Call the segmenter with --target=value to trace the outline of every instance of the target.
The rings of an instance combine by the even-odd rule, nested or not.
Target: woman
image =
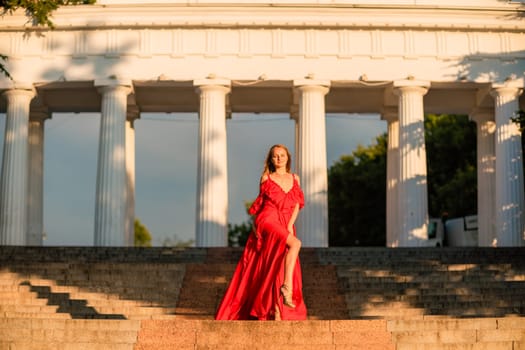
[[[255,215],[254,228],[247,241],[245,248],[229,285],[216,313],[215,320],[245,320],[249,319],[270,320],[306,320],[306,308],[302,295],[302,278],[298,255],[302,243],[296,236],[294,224],[299,211],[304,206],[304,199],[297,175],[290,172],[291,164],[291,157],[287,147],[279,144],[271,147],[266,158],[264,169],[261,179],[259,195],[250,208],[248,213]]]

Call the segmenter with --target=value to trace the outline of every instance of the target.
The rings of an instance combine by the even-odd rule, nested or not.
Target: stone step
[[[417,343],[419,344],[411,343],[400,343],[396,344],[396,350],[519,350],[525,348],[525,343],[519,342],[486,342],[466,343],[462,343],[458,341],[453,343]]]
[[[398,295],[427,296],[437,296],[435,297],[450,295],[495,295],[503,297],[507,296],[511,297],[523,295],[524,291],[520,286],[516,287],[509,287],[494,285],[487,287],[472,286],[468,284],[462,284],[458,283],[455,287],[451,286],[439,288],[428,288],[428,285],[422,286],[410,286],[401,283],[397,284],[390,284],[386,286],[377,286],[365,288],[356,284],[350,288],[341,283],[341,289],[345,294],[364,295],[368,294],[373,295],[382,295],[388,297]]]
[[[11,305],[0,305],[0,316],[13,318],[24,317],[47,318],[64,318],[87,319],[147,319],[165,315],[175,315],[175,308],[161,307],[125,307],[117,305],[112,305],[95,307],[88,305],[74,305],[68,306],[58,305],[54,306],[22,305],[13,304]]]
[[[391,292],[383,294],[379,291],[371,291],[369,295],[365,295],[363,291],[354,291],[345,292],[347,303],[376,303],[405,302],[413,304],[420,303],[462,302],[471,302],[478,303],[482,302],[487,305],[502,306],[512,305],[517,306],[524,306],[521,298],[525,293],[510,293],[486,292],[485,295],[478,293],[473,293],[471,298],[466,294],[451,294],[444,293],[434,294],[411,294],[400,291],[396,294]]]
[[[500,263],[482,264],[448,264],[444,263],[420,265],[390,264],[387,266],[370,264],[362,266],[347,265],[343,264],[336,265],[339,272],[351,275],[379,277],[386,277],[395,275],[394,271],[405,274],[445,273],[468,274],[506,273],[514,270],[521,273],[525,270],[525,266],[521,264],[512,264],[505,262]]]
[[[26,305],[43,306],[48,305],[47,300],[43,299],[39,299],[32,297],[25,297],[24,295],[20,295],[9,299],[3,300],[2,300],[0,305]]]
[[[137,333],[140,328],[140,321],[120,320],[89,320],[57,319],[49,318],[43,319],[42,318],[0,318],[0,349],[132,349],[137,339]]]
[[[391,319],[410,319],[419,316],[437,316],[460,317],[493,317],[516,316],[524,314],[520,312],[515,312],[511,309],[477,308],[468,308],[462,309],[458,308],[450,309],[443,309],[439,308],[435,309],[431,309],[408,307],[400,309],[393,309],[386,307],[374,308],[349,310],[347,319]]]
[[[19,286],[50,287],[76,288],[80,291],[92,292],[101,289],[115,288],[121,291],[146,291],[148,292],[156,289],[159,290],[173,290],[173,287],[180,286],[182,279],[164,280],[158,280],[152,279],[148,281],[137,281],[135,282],[131,279],[127,280],[103,279],[96,280],[92,279],[63,279],[59,277],[54,278],[46,276],[46,278],[26,278],[18,280],[3,280],[2,285],[4,289],[14,288],[15,289]],[[75,291],[73,290],[65,290],[68,292]],[[156,284],[157,288],[154,287]]]
[[[236,321],[188,321],[174,320],[172,321],[143,321],[139,334],[136,349],[166,349],[170,348],[185,349],[246,349],[250,348],[255,349],[329,349],[343,348],[381,350],[394,349],[390,333],[386,331],[386,324],[384,320],[356,321],[292,321],[270,322]]]
[[[378,283],[351,283],[341,279],[341,284],[343,289],[363,292],[368,290],[372,292],[376,291],[384,291],[415,289],[432,290],[438,291],[440,290],[451,291],[457,289],[461,289],[465,288],[469,290],[480,291],[504,291],[509,290],[518,291],[522,294],[525,290],[525,283],[521,282],[505,282],[483,283],[461,282],[427,282],[423,283],[401,282],[391,282],[385,281]]]
[[[5,284],[5,285],[0,283],[0,293],[7,292],[29,292],[30,290],[29,286],[21,285],[9,284]]]
[[[28,312],[57,313],[58,305],[38,305],[8,304],[0,304],[0,312],[13,312],[17,311],[22,312]]]
[[[61,276],[54,277],[45,276],[45,278],[31,277],[16,279],[2,279],[2,285],[21,286],[19,285],[54,286],[71,286],[88,289],[92,287],[101,288],[114,286],[113,287],[123,289],[152,290],[156,288],[151,284],[155,283],[158,287],[167,289],[182,282],[182,275],[180,279],[161,279],[157,280],[153,278],[146,281],[134,280],[131,277],[127,280],[120,280],[112,278],[90,279],[87,278],[71,279],[62,278]]]
[[[69,308],[57,307],[49,307],[38,309],[37,307],[30,309],[26,306],[16,306],[10,308],[2,306],[0,309],[0,315],[4,314],[4,317],[27,317],[50,318],[63,318],[86,319],[144,319],[153,318],[156,316],[171,315],[175,315],[175,308],[150,307],[134,308],[128,308],[109,306],[96,308],[87,306],[83,307],[73,307]]]
[[[349,309],[347,312],[347,319],[395,319],[406,318],[410,319],[412,318],[421,317],[428,314],[428,313],[425,309],[412,307],[405,307],[398,309],[387,307],[382,307],[380,308],[356,309]]]
[[[44,266],[37,260],[33,260],[36,264],[9,262],[9,270],[14,274],[49,273],[86,274],[93,272],[102,275],[132,275],[139,271],[149,271],[154,275],[159,276],[184,272],[184,267],[189,264],[202,264],[206,262],[178,263],[141,263],[137,265],[135,262],[107,263],[69,263],[71,264],[46,262]],[[407,273],[441,272],[483,273],[506,272],[511,268],[521,271],[525,270],[525,264],[516,262],[509,263],[503,258],[499,258],[502,262],[496,263],[494,262],[483,264],[437,262],[430,264],[421,264],[421,260],[415,265],[411,265],[402,260],[397,265],[390,260],[386,263],[371,263],[363,265],[346,264],[342,263],[334,264],[320,264],[324,266],[337,266],[341,271],[354,272],[372,276],[386,276],[391,275],[391,270],[394,270]],[[213,262],[212,269],[228,271],[235,267],[236,262]],[[312,266],[314,273],[319,263],[302,264],[302,266]],[[0,273],[6,273],[1,268]],[[141,276],[146,278],[151,275]]]
[[[181,284],[173,284],[164,287],[160,286],[154,287],[154,282],[146,287],[131,287],[91,285],[86,287],[76,286],[59,286],[44,282],[35,281],[31,281],[25,285],[13,285],[8,289],[5,285],[0,293],[7,295],[10,293],[18,293],[21,295],[31,293],[36,293],[36,297],[49,299],[50,297],[62,299],[67,296],[70,299],[90,299],[128,300],[136,300],[144,302],[163,302],[177,299]]]
[[[118,305],[118,307],[152,307],[162,305],[162,307],[176,307],[177,294],[171,297],[165,295],[161,296],[145,294],[141,298],[129,299],[119,299],[115,296],[99,293],[56,293],[52,292],[46,293],[25,292],[0,292],[0,305],[8,305],[17,304],[73,306],[81,303],[95,307],[103,307],[113,305]]]
[[[128,320],[161,319],[174,319],[178,315],[165,313],[159,314],[148,314],[150,313],[136,314],[130,313],[125,315],[119,314],[82,313],[73,314],[67,313],[53,313],[31,312],[21,312],[15,311],[13,312],[0,312],[0,317],[5,318],[16,318],[39,319],[51,320],[58,319],[73,319],[96,320],[113,320],[117,319]],[[212,317],[208,318],[212,320]]]
[[[447,318],[443,319],[427,318],[415,320],[391,320],[387,321],[387,329],[392,332],[417,331],[423,332],[441,330],[521,330],[525,332],[525,317],[506,317],[504,318],[483,318],[465,319]]]
[[[397,348],[406,349],[428,349],[436,348],[436,345],[440,345],[444,348],[451,348],[455,345],[481,344],[476,349],[480,348],[493,349],[523,349],[519,346],[525,345],[525,318],[517,317],[508,317],[504,318],[480,319],[467,319],[421,320],[417,321],[397,320],[388,321],[387,325],[387,329],[392,332],[392,338],[396,344]]]
[[[429,294],[425,295],[389,294],[390,295],[370,294],[372,295],[354,294],[348,293],[345,300],[350,304],[363,304],[367,303],[376,304],[382,304],[396,302],[402,302],[412,304],[412,305],[448,303],[458,302],[463,303],[484,303],[485,305],[489,304],[495,306],[506,306],[510,305],[515,306],[525,306],[525,301],[511,299],[507,300],[502,299],[502,294],[499,299],[495,300],[493,295],[486,295],[478,294],[470,295],[466,294],[458,295],[447,294],[433,295]]]
[[[9,264],[9,269],[4,269],[0,271],[0,275],[6,278],[29,278],[34,277],[49,276],[54,279],[57,277],[63,276],[72,279],[104,279],[113,278],[119,280],[124,280],[132,278],[138,281],[147,281],[153,279],[168,279],[179,278],[185,274],[185,264],[174,264],[171,266],[168,264],[159,264],[142,266],[141,264],[131,263],[110,264],[103,266],[96,266],[88,265],[80,267],[73,265],[69,267],[55,266],[47,266],[43,267],[41,263],[37,262],[27,262],[23,265]]]
[[[123,262],[166,263],[200,263],[208,261],[237,263],[243,248],[187,248],[157,247],[149,248],[105,247],[27,247],[7,246],[2,248],[0,256],[0,261],[13,263],[18,262],[22,263],[29,260],[42,262],[91,263],[119,263]],[[432,263],[436,262],[445,263],[479,263],[489,264],[495,261],[504,262],[519,262],[523,265],[525,254],[522,248],[477,248],[473,247],[419,248],[399,248],[393,249],[387,248],[347,247],[309,248],[305,247],[301,251],[301,260],[303,264],[311,262],[324,264],[335,263],[339,265],[351,263],[361,264],[363,260],[385,264],[397,263],[401,265],[406,265],[411,261]]]
[[[47,330],[41,329],[0,329],[0,338],[4,341],[18,341],[23,340],[29,342],[35,341],[40,342],[51,343],[55,342],[57,343],[65,341],[74,341],[82,343],[132,343],[136,342],[136,336],[138,334],[134,331],[115,331],[117,330],[108,331],[101,329],[94,330],[76,329],[61,330],[51,329]]]
[[[346,300],[348,304],[357,304],[361,306],[372,305],[393,305],[397,304],[404,305],[417,305],[422,307],[441,306],[479,306],[508,307],[525,307],[525,301],[518,298],[510,298],[506,299],[501,296],[498,297],[493,294],[484,296],[480,295],[475,295],[471,298],[467,295],[441,295],[437,296],[433,295],[387,295],[385,296],[373,294],[369,296],[361,295],[349,294]]]
[[[27,261],[51,262],[80,263],[119,263],[129,261],[133,262],[158,263],[179,263],[204,262],[208,253],[208,249],[204,248],[191,248],[191,249],[171,247],[140,248],[134,247],[37,247],[6,246],[1,248],[0,261],[11,262],[18,262],[23,263]]]
[[[450,272],[411,275],[401,274],[398,272],[390,276],[377,276],[349,275],[341,273],[338,274],[339,278],[343,279],[351,283],[399,283],[403,282],[418,283],[436,282],[440,283],[451,282],[464,282],[484,284],[489,283],[514,282],[521,282],[525,281],[525,274],[508,273],[504,274],[487,274],[483,275],[479,274],[471,274],[467,275]]]
[[[53,313],[31,312],[23,312],[15,311],[11,312],[7,311],[5,312],[0,312],[0,317],[7,318],[17,318],[40,319],[44,319],[48,320],[53,319],[72,319],[71,314],[61,313]]]
[[[44,330],[77,330],[75,329],[91,330],[98,331],[96,330],[117,331],[138,331],[140,328],[140,321],[120,320],[88,320],[78,319],[56,320],[31,319],[25,318],[0,318],[0,328],[7,329],[21,329]]]
[[[43,274],[89,275],[94,274],[105,276],[132,276],[139,272],[149,272],[148,274],[138,276],[141,278],[148,278],[152,276],[159,276],[176,275],[180,273],[184,273],[184,268],[185,264],[149,264],[139,265],[132,263],[118,263],[98,265],[89,264],[79,265],[72,264],[68,266],[54,265],[47,263],[44,268],[41,264],[26,264],[21,265],[13,264],[9,264],[9,270],[19,275]]]
[[[12,342],[0,340],[0,350],[19,350],[17,349],[26,350],[83,350],[134,350],[134,343],[118,343],[114,342],[106,343],[100,342],[96,343],[92,342],[79,342],[74,339],[70,339],[67,343],[62,341],[58,342],[50,342],[46,341],[42,342],[30,341],[12,341]]]

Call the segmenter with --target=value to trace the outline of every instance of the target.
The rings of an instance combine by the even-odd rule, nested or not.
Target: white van
[[[447,246],[456,247],[478,247],[478,224],[477,215],[472,215],[459,218],[450,219],[445,222],[445,227]]]
[[[426,245],[424,246],[435,247],[443,247],[444,237],[445,239],[443,223],[441,219],[437,218],[429,218],[428,231]]]

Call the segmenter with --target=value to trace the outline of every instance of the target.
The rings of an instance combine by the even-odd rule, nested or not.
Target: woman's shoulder
[[[260,179],[260,184],[262,184],[266,182],[269,178],[269,174],[263,174]]]
[[[300,182],[300,180],[299,175],[298,175],[294,173],[292,173],[292,175],[295,181],[296,180],[299,184]]]

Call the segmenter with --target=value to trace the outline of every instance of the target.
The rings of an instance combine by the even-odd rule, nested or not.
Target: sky
[[[162,246],[167,239],[173,242],[195,240],[196,185],[197,171],[198,123],[197,114],[151,114],[144,114],[135,122],[136,172],[136,217],[146,226],[153,236],[152,246]],[[55,114],[45,122],[44,161],[44,246],[93,246],[95,196],[100,115],[96,113],[66,114]],[[257,196],[259,179],[266,154],[270,146],[277,143],[286,144],[292,153],[292,168],[294,164],[294,121],[286,114],[235,114],[226,121],[227,132],[229,211],[228,220],[231,224],[242,223],[248,219],[243,202],[252,200]],[[327,160],[328,168],[343,155],[350,154],[360,145],[367,146],[375,142],[375,138],[387,130],[387,123],[375,115],[341,114],[327,114],[326,119]],[[0,162],[3,156],[5,125],[5,113],[0,116]]]

